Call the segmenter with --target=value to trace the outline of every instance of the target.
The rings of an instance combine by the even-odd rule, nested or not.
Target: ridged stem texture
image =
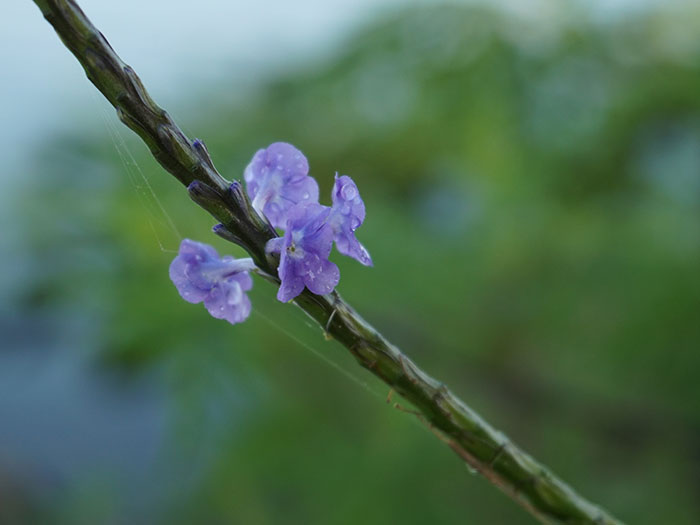
[[[329,337],[333,337],[350,351],[360,365],[378,377],[415,407],[415,414],[466,463],[543,523],[590,524],[617,524],[621,522],[582,497],[546,468],[516,446],[502,433],[494,429],[444,385],[427,374],[368,323],[335,292],[324,296],[315,295],[306,290],[293,302],[316,321]],[[255,212],[244,190],[238,182],[230,182],[219,175],[202,141],[188,139],[168,114],[153,101],[133,69],[124,63],[73,0],[34,0],[65,45],[82,65],[89,79],[114,107],[121,121],[140,136],[161,165],[187,187],[191,198],[221,223],[215,230],[220,236],[241,246],[249,253],[266,279],[278,283],[277,270],[279,259],[265,252],[265,243],[277,235],[274,229]]]

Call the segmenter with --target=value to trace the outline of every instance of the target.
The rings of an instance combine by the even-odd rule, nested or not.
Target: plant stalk
[[[320,297],[306,290],[293,301],[323,328],[327,335],[333,337],[348,349],[361,366],[371,372],[418,409],[416,415],[466,463],[543,523],[590,524],[612,525],[621,523],[599,507],[589,502],[491,426],[440,382],[427,374],[367,322],[335,292]],[[89,79],[114,107],[121,121],[141,137],[161,166],[187,187],[191,198],[219,221],[214,233],[243,247],[251,256],[266,279],[278,283],[277,272],[278,258],[265,253],[265,243],[277,235],[273,228],[255,211],[240,183],[227,181],[218,173],[202,141],[188,139],[170,116],[153,101],[133,69],[124,63],[73,0],[34,0],[65,45],[81,63]]]

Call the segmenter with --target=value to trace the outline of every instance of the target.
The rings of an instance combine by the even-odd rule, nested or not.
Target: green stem
[[[417,408],[416,415],[465,462],[541,521],[547,523],[616,524],[620,522],[585,499],[493,428],[441,383],[429,376],[369,324],[336,293],[320,296],[305,291],[295,300],[296,304],[317,322],[330,335],[346,347],[361,365],[378,377]],[[266,279],[276,282],[278,259],[265,253],[265,243],[277,233],[257,214],[239,183],[230,183],[217,172],[202,142],[189,140],[167,113],[152,100],[135,72],[118,57],[102,34],[95,28],[73,0],[34,0],[67,47],[80,62],[90,80],[115,108],[120,119],[143,139],[158,162],[188,188],[191,198],[223,223],[214,229],[217,234],[246,248]]]

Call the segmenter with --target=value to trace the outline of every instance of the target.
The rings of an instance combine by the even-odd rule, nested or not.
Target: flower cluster
[[[171,279],[183,299],[191,303],[204,302],[205,307],[213,317],[228,320],[232,325],[243,321],[250,315],[251,303],[246,294],[252,287],[252,280],[248,272],[256,267],[251,258],[236,259],[231,256],[220,257],[215,249],[209,245],[185,239],[181,242],[178,254],[171,263],[169,273]]]
[[[318,201],[318,186],[315,180],[308,175],[308,162],[302,153],[288,143],[273,143],[267,148],[258,151],[245,171],[247,189],[256,210],[266,216],[274,226],[285,230],[283,237],[272,239],[266,247],[268,253],[280,253],[280,264],[278,269],[281,285],[276,298],[286,303],[301,293],[305,287],[315,294],[325,294],[331,292],[339,281],[339,268],[328,260],[334,241],[339,253],[352,257],[368,267],[372,265],[371,257],[355,236],[355,230],[363,223],[365,216],[365,207],[356,185],[349,176],[336,176],[332,194],[332,207],[322,206]]]
[[[328,259],[334,243],[341,254],[354,258],[366,266],[372,266],[371,256],[355,236],[355,231],[365,220],[365,207],[356,185],[348,175],[336,176],[332,192],[332,206],[320,205],[318,184],[309,174],[308,161],[299,150],[287,143],[273,143],[268,148],[259,150],[245,169],[246,188],[255,210],[267,219],[273,227],[283,229],[284,235],[270,240],[266,247],[267,253],[280,253],[278,272],[281,283],[277,298],[284,302],[292,300],[306,288],[316,294],[329,294],[339,282],[339,268]],[[203,302],[211,315],[234,324],[245,320],[250,314],[251,304],[246,294],[252,287],[252,280],[248,272],[256,268],[251,259],[236,259],[230,256],[220,257],[213,247],[185,238],[170,266],[170,277],[183,299],[192,303]]]

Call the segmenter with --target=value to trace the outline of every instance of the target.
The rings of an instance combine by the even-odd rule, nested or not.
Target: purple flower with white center
[[[184,238],[180,245],[179,252],[170,265],[169,275],[183,299],[191,303],[202,302],[213,317],[226,320],[232,324],[244,321],[250,315],[251,303],[246,294],[252,287],[252,280],[248,272],[256,267],[250,258],[236,259],[231,256],[220,257],[216,250],[211,246]]]
[[[266,250],[270,253],[280,253],[280,264],[278,269],[281,285],[277,295],[278,301],[287,302],[299,295],[305,286],[312,292],[320,295],[330,293],[338,283],[340,277],[338,267],[328,259],[332,246],[334,234],[327,221],[331,209],[316,203],[300,203],[289,210],[284,237],[272,239],[267,243]]]
[[[277,228],[285,228],[287,221],[287,213],[295,205],[302,202],[318,202],[319,194],[318,183],[308,175],[309,169],[308,161],[300,151],[290,144],[281,142],[277,142],[257,152],[245,170],[244,176],[248,193],[255,210],[267,217],[273,226]]]
[[[367,250],[357,239],[354,232],[363,222],[365,218],[365,206],[360,196],[357,186],[349,176],[345,175],[339,177],[336,173],[332,196],[332,206],[328,221],[334,233],[336,246],[341,254],[354,258],[366,266],[372,266],[372,260]]]

